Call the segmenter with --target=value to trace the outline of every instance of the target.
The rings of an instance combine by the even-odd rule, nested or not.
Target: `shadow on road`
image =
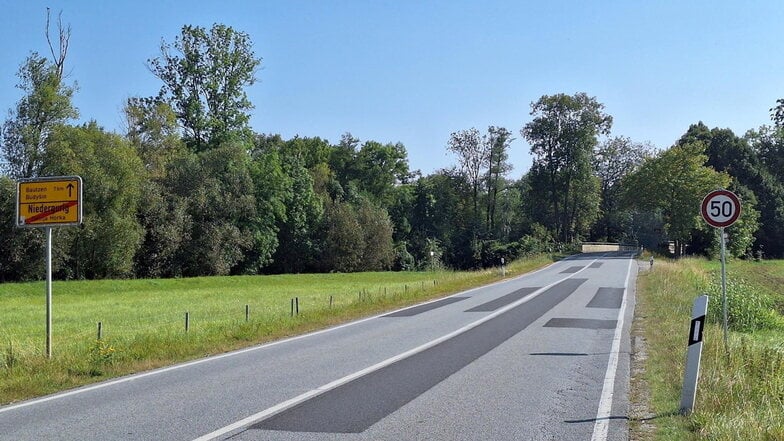
[[[673,411],[665,412],[651,416],[639,418],[631,418],[627,416],[611,416],[603,418],[592,418],[576,420],[565,420],[564,422],[569,424],[590,423],[594,423],[600,420],[624,420],[638,422],[644,422],[654,420],[661,418],[676,416],[680,415],[680,411]]]

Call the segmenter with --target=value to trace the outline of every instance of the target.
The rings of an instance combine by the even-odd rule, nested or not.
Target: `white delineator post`
[[[680,412],[685,415],[689,414],[693,411],[696,395],[700,364],[703,345],[703,331],[708,303],[708,295],[702,295],[696,299],[693,305],[692,318],[689,330],[687,362],[686,365],[680,407]]]

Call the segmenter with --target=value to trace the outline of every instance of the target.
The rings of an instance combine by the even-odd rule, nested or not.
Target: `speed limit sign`
[[[701,206],[701,212],[702,216],[709,225],[718,228],[723,228],[731,225],[739,218],[741,211],[741,203],[737,196],[732,192],[725,190],[716,190],[709,193],[703,200]]]

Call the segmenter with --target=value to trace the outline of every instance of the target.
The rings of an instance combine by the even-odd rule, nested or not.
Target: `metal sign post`
[[[725,190],[715,190],[706,195],[701,204],[701,215],[708,224],[719,229],[720,239],[721,261],[721,278],[723,310],[723,327],[725,351],[729,353],[728,342],[728,321],[726,287],[726,240],[724,228],[729,226],[736,222],[741,213],[741,204],[739,198],[732,192]]]
[[[692,318],[689,330],[688,345],[688,353],[680,406],[680,412],[685,415],[693,411],[696,395],[703,342],[703,332],[709,297],[706,294],[697,298],[693,305],[692,314]]]
[[[52,353],[52,273],[52,227],[47,227],[45,228],[47,240],[46,249],[46,357],[51,359]]]
[[[83,189],[81,176],[65,176],[63,177],[46,177],[20,180],[17,184],[17,199],[15,225],[19,227],[44,227],[46,236],[46,248],[45,252],[46,272],[46,358],[52,358],[52,226],[78,225],[82,223],[82,199]]]
[[[725,352],[729,352],[728,343],[728,311],[726,287],[726,239],[724,229],[723,227],[719,229],[721,250],[721,278],[722,298],[723,306],[722,304],[723,316],[723,337],[725,349]]]

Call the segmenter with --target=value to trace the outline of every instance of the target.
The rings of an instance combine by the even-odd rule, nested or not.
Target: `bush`
[[[731,330],[742,332],[752,332],[757,330],[777,328],[782,325],[782,320],[773,307],[774,303],[770,297],[760,292],[742,278],[733,277],[727,279],[727,305],[728,325]],[[710,283],[708,291],[712,298],[709,303],[708,318],[718,323],[723,323],[723,306],[721,298],[721,276],[714,272],[710,278]]]
[[[530,235],[526,235],[519,239],[517,249],[520,256],[530,255],[552,251],[552,244],[545,239]]]
[[[393,270],[398,271],[411,271],[415,270],[415,260],[413,255],[408,251],[407,244],[404,240],[395,245],[394,251],[395,253],[395,258],[393,266]]]

